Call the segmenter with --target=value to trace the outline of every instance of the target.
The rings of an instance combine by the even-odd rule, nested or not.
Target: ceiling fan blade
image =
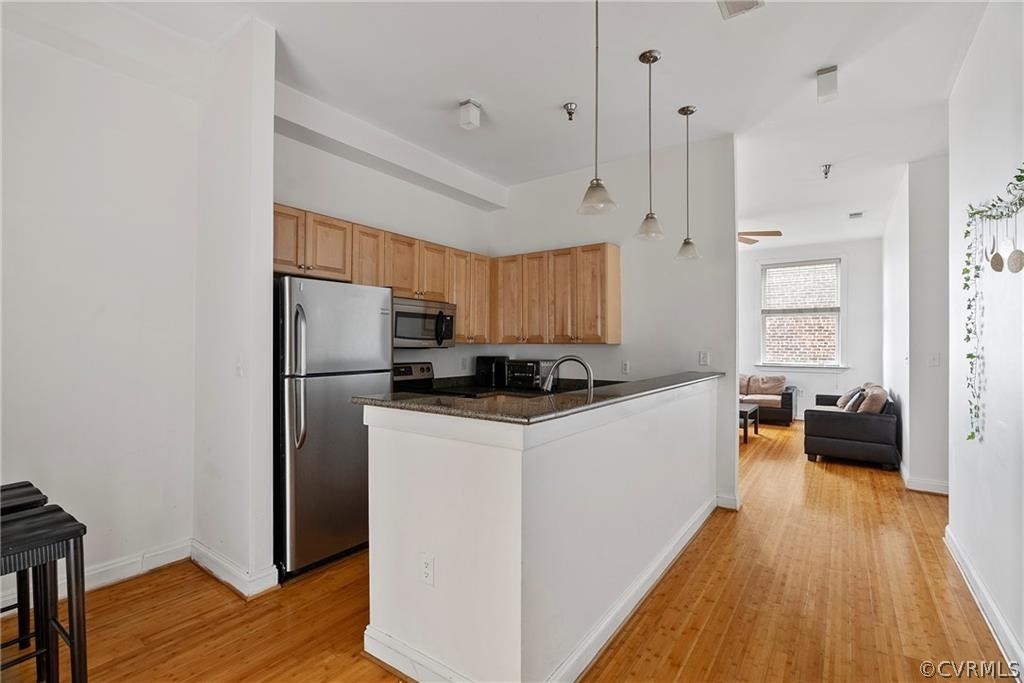
[[[784,234],[778,230],[760,230],[758,231],[742,231],[738,232],[738,235],[745,236],[781,236]]]
[[[747,237],[742,236],[738,236],[738,242],[745,244],[755,244],[759,242],[759,240],[754,239]]]

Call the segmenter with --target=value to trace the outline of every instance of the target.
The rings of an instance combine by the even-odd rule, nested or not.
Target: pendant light
[[[649,184],[649,206],[648,211],[635,236],[640,239],[651,240],[663,240],[664,234],[657,217],[653,210],[653,144],[652,121],[652,65],[661,59],[661,52],[653,48],[640,54],[639,60],[648,66],[649,73],[648,86],[648,114],[649,148],[648,168]]]
[[[595,66],[594,89],[595,93],[594,140],[594,175],[577,210],[578,214],[589,215],[596,215],[608,213],[615,209],[616,205],[602,181],[598,176],[598,133],[599,111],[599,11],[598,0],[595,0]]]
[[[690,177],[689,164],[690,153],[689,132],[689,117],[696,112],[696,107],[690,105],[679,108],[678,113],[686,118],[686,133],[685,137],[686,141],[685,150],[686,154],[685,169],[685,198],[686,204],[685,217],[686,235],[681,246],[678,251],[676,257],[679,258],[698,259],[699,255],[696,246],[690,237],[689,226],[690,201],[689,196]]]

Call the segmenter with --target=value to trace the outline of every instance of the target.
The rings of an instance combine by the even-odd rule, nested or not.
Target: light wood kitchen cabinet
[[[477,254],[470,254],[470,301],[468,309],[469,317],[468,328],[468,336],[473,343],[488,343],[490,339],[490,275],[491,261],[489,257]]]
[[[522,339],[524,343],[541,344],[549,342],[548,292],[549,260],[550,253],[546,252],[524,254],[522,267],[523,287],[523,312],[522,317],[523,323]]]
[[[419,298],[432,301],[449,301],[449,253],[451,249],[445,246],[423,241],[418,241],[418,276],[419,287],[418,294]]]
[[[523,339],[523,256],[509,256],[492,259],[491,295],[491,342],[501,344],[521,343]]]
[[[472,253],[452,249],[450,257],[451,273],[449,279],[449,285],[450,295],[447,301],[456,305],[456,311],[454,337],[455,343],[474,343],[471,331],[472,307],[471,309],[473,283],[472,276]]]
[[[352,283],[373,286],[383,286],[385,281],[385,246],[386,232],[357,224],[352,227]]]
[[[307,212],[306,216],[305,245],[305,270],[307,275],[342,281],[352,281],[352,224],[346,221]]]
[[[283,205],[274,204],[273,268],[275,272],[304,275],[305,253],[305,228],[306,212]]]
[[[392,233],[385,233],[385,280],[384,285],[392,288],[394,296],[409,298],[417,298],[419,289],[419,267],[418,263],[419,253],[417,240]]]
[[[620,256],[618,246],[602,243],[575,248],[576,256],[576,284],[577,326],[576,341],[580,343],[607,344],[621,344]]]
[[[577,289],[576,247],[550,251],[548,274],[548,313],[550,341],[556,344],[569,344],[577,341],[577,307],[576,303]]]

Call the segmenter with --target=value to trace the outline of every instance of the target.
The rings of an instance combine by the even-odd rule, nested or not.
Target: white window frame
[[[762,262],[759,293],[761,322],[759,339],[760,353],[760,361],[758,367],[821,368],[833,369],[846,367],[843,362],[844,352],[846,299],[843,272],[843,257],[836,257],[776,262]],[[820,313],[822,312],[837,312],[836,351],[836,360],[830,363],[783,363],[767,361],[765,357],[766,318],[772,315],[810,313]],[[816,307],[766,310],[764,307],[765,281],[769,269],[827,264],[837,264],[838,276],[837,284],[839,303],[838,307]]]

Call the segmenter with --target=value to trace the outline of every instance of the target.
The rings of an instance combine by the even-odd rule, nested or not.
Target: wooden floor
[[[583,678],[594,681],[876,681],[919,680],[921,660],[996,660],[1001,655],[941,539],[947,516],[947,498],[905,491],[898,474],[838,462],[808,463],[803,454],[800,424],[789,429],[764,426],[741,450],[742,511],[717,511]],[[87,614],[91,681],[378,681],[398,679],[362,655],[362,631],[368,620],[366,553],[359,554],[311,574],[247,603],[187,561],[87,594]],[[33,665],[25,663],[4,673],[3,681],[33,681]],[[13,635],[11,618],[3,620],[3,640]],[[61,667],[67,681],[67,656]]]

